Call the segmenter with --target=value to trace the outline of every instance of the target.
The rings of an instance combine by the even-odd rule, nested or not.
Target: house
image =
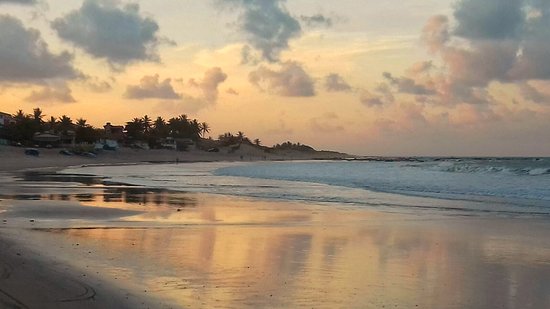
[[[41,147],[58,147],[62,141],[62,137],[58,135],[47,133],[35,133],[33,137],[33,141],[38,145]]]
[[[2,112],[0,112],[0,127],[4,127],[10,124],[11,123],[15,122],[11,114],[6,113]]]
[[[124,139],[124,126],[121,126],[113,125],[109,122],[108,121],[104,127],[105,140],[113,140],[119,142],[123,141]]]
[[[189,150],[188,149],[189,147],[194,146],[195,146],[195,142],[191,139],[187,138],[176,138],[174,139],[176,146],[176,150],[183,151]]]
[[[168,137],[166,138],[160,139],[160,142],[161,148],[165,149],[169,149],[176,150],[177,148],[176,142],[172,137]]]

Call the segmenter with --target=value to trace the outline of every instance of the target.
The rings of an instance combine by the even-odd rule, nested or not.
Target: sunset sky
[[[168,118],[182,114],[210,123],[213,137],[228,131],[244,131],[251,139],[260,138],[263,144],[270,145],[288,140],[301,142],[315,147],[365,155],[517,155],[550,156],[550,0],[287,0],[146,0],[136,1],[98,0],[0,0],[0,111],[14,113],[20,109],[30,113],[34,107],[40,106],[48,117],[65,114],[74,119],[82,117],[99,128],[107,121],[117,124],[145,115]]]

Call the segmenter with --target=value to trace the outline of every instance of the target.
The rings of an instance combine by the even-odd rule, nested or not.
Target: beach
[[[241,161],[226,162],[120,166],[105,166],[4,173],[1,178],[0,195],[0,307],[13,308],[358,308],[547,308],[550,304],[550,227],[547,215],[536,214],[540,211],[518,214],[507,209],[492,214],[478,207],[479,201],[454,200],[369,191],[292,181],[275,181],[213,175],[211,171],[252,166],[257,171],[256,165]],[[368,201],[365,207],[352,202],[352,197]],[[342,195],[348,200],[333,200]]]
[[[152,149],[148,150],[127,148],[123,147],[113,151],[104,150],[94,157],[73,155],[69,156],[60,154],[60,149],[53,149],[39,148],[40,156],[34,156],[24,155],[24,147],[0,146],[0,171],[16,171],[25,169],[48,168],[59,168],[76,165],[133,164],[143,162],[191,162],[214,161],[247,161],[270,160],[301,160],[342,158],[353,157],[346,154],[329,151],[302,152],[296,151],[276,151],[269,153],[248,145],[241,145],[235,152],[223,147],[219,152],[209,152],[198,150],[193,148],[188,151],[178,151],[162,149]]]

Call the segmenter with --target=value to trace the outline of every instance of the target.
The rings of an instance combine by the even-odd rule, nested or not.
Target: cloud
[[[30,95],[25,99],[27,102],[31,102],[35,103],[38,102],[61,103],[72,103],[77,102],[72,95],[72,90],[65,85],[61,85],[59,86],[50,87],[48,86],[43,88],[37,91],[32,91]]]
[[[196,112],[207,107],[212,106],[217,102],[219,91],[217,87],[227,79],[227,74],[223,72],[221,68],[215,67],[207,70],[204,74],[203,79],[198,81],[194,79],[188,80],[188,85],[200,89],[201,93],[200,95],[196,96],[185,94],[176,94],[170,85],[170,80],[168,79],[159,84],[158,80],[158,76],[153,77],[151,76],[142,78],[141,88],[151,88],[151,92],[160,93],[167,96],[163,99],[173,99],[170,101],[162,102],[157,105],[158,109],[172,111],[180,111],[184,109],[191,112]],[[145,87],[144,79],[147,78],[147,87]],[[163,91],[159,89],[163,87]]]
[[[171,79],[167,78],[161,82],[159,80],[159,74],[152,76],[144,76],[141,80],[139,85],[128,85],[124,95],[126,98],[133,99],[141,100],[146,99],[161,99],[172,100],[181,99],[183,96],[175,92],[171,84]]]
[[[251,46],[260,52],[263,59],[272,62],[278,62],[281,51],[288,49],[290,40],[300,36],[302,31],[301,27],[297,19],[290,15],[285,6],[285,0],[226,0],[222,3],[227,3],[242,9],[242,13],[239,19],[239,27],[246,35],[246,39]]]
[[[383,97],[379,95],[373,94],[367,90],[362,90],[359,98],[360,102],[368,107],[380,106],[384,106],[384,102]]]
[[[227,79],[227,75],[218,67],[214,67],[206,71],[202,80],[198,82],[193,79],[189,81],[190,84],[201,89],[205,100],[210,103],[215,103],[217,100],[219,92],[218,89],[219,84],[223,83]]]
[[[239,92],[232,88],[228,88],[226,91],[227,94],[236,95],[238,96],[239,94]]]
[[[27,5],[36,4],[37,1],[35,0],[0,0],[0,4],[9,3]]]
[[[324,89],[330,92],[347,92],[352,90],[352,88],[339,74],[335,73],[331,73],[324,77]]]
[[[517,84],[524,97],[535,102],[540,101],[540,96],[528,85],[529,81],[550,80],[550,5],[547,1],[519,0],[459,0],[454,7],[456,26],[452,27],[447,16],[439,15],[431,17],[423,28],[421,38],[426,47],[437,60],[428,60],[415,64],[408,69],[405,76],[395,76],[390,73],[385,73],[385,78],[392,87],[393,93],[416,95],[418,101],[443,105],[455,105],[465,103],[481,105],[496,104],[497,100],[490,94],[489,87],[496,82],[504,85]]]
[[[448,42],[450,38],[448,17],[443,15],[437,15],[430,18],[422,29],[422,33],[421,38],[431,52],[436,52],[442,49],[444,45]]]
[[[523,10],[528,1],[524,0],[463,0],[458,2],[454,12],[454,16],[458,24],[454,32],[456,35],[470,39],[507,39],[515,37],[521,33],[525,20],[525,15]]]
[[[423,85],[417,84],[415,80],[411,78],[403,77],[394,77],[390,72],[384,72],[383,75],[384,78],[389,81],[390,84],[396,87],[398,92],[402,93],[406,93],[418,95],[428,95],[435,94],[435,91]]]
[[[314,132],[329,133],[340,133],[346,130],[339,122],[339,118],[338,115],[332,112],[322,114],[324,115],[310,119],[309,123],[310,127]]]
[[[159,57],[155,50],[160,40],[157,36],[159,26],[155,20],[140,15],[138,4],[128,4],[122,7],[117,6],[113,1],[85,0],[80,8],[69,13],[62,18],[58,18],[51,23],[52,27],[61,38],[81,48],[91,55],[97,58],[106,59],[111,65],[124,65],[137,61],[158,61]]]
[[[101,81],[96,79],[92,81],[88,81],[86,85],[92,91],[98,93],[103,93],[112,90],[112,87],[110,83],[106,81]]]
[[[526,82],[518,84],[518,87],[522,96],[526,99],[539,104],[549,104],[550,102],[550,94],[544,92],[540,90],[534,86]]]
[[[306,16],[302,15],[300,16],[300,20],[306,24],[306,25],[311,27],[318,26],[331,27],[333,23],[332,19],[321,14],[317,14],[310,16]]]
[[[70,79],[75,78],[80,74],[72,67],[72,55],[66,52],[57,55],[50,52],[48,46],[41,37],[40,32],[34,29],[26,29],[23,25],[21,21],[8,15],[0,15],[0,82],[25,83],[41,83],[48,79]]]
[[[281,69],[278,71],[272,70],[264,66],[259,67],[257,70],[253,71],[249,74],[249,81],[254,85],[263,90],[267,90],[277,95],[291,97],[309,97],[315,95],[314,81],[313,80],[302,67],[299,63],[290,61],[281,64]]]

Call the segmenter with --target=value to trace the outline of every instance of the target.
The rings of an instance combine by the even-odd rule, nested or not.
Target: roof
[[[34,141],[45,142],[55,142],[61,140],[61,137],[57,135],[44,133],[45,134],[36,134],[33,138]]]

